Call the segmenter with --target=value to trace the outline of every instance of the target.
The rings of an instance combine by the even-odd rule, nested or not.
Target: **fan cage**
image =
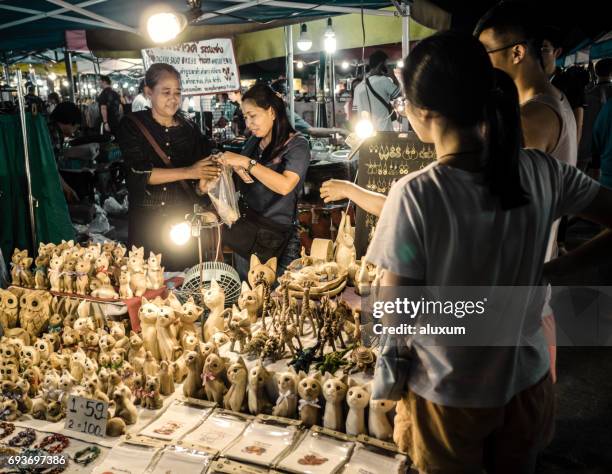
[[[241,284],[239,276],[235,269],[229,265],[223,262],[204,262],[204,263],[191,267],[187,272],[183,283],[179,289],[174,290],[174,292],[181,302],[185,303],[191,296],[196,304],[203,306],[203,301],[200,289],[200,267],[202,267],[203,280],[204,280],[203,288],[206,289],[210,288],[210,284],[213,279],[223,288],[225,295],[225,306],[229,307],[238,301],[241,289]]]

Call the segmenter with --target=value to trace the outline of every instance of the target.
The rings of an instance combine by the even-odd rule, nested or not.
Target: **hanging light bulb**
[[[401,58],[397,63],[397,68],[403,68],[404,66],[404,62]]]
[[[341,65],[342,69],[344,70],[348,70],[350,65],[348,61],[343,61]]]
[[[332,19],[328,17],[327,26],[324,35],[324,47],[325,51],[329,54],[334,54],[336,50],[337,45],[336,36],[332,26]]]
[[[129,85],[128,82],[124,82],[123,84],[123,88],[128,88]]]
[[[303,69],[304,65],[303,61],[297,61],[296,65],[297,69]]]
[[[69,84],[68,80],[64,79],[62,82],[62,86],[67,88],[69,85]]]
[[[120,86],[116,83],[113,83],[112,86],[113,89],[116,89]]]
[[[186,26],[187,24],[187,20],[184,15],[173,12],[160,12],[152,15],[148,18],[146,26],[147,32],[152,41],[156,43],[164,43],[177,37]]]
[[[130,86],[128,90],[130,91],[128,92],[134,92],[135,90],[134,86]]]
[[[308,33],[307,29],[307,25],[305,23],[301,25],[301,30],[299,38],[296,44],[297,44],[298,49],[302,51],[309,51],[312,45],[312,41]]]
[[[53,72],[48,75],[48,79],[52,80],[50,81],[55,81],[57,79],[57,75]]]

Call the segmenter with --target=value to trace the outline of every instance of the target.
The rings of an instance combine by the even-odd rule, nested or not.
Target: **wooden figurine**
[[[62,268],[64,261],[63,257],[59,256],[53,256],[50,261],[48,273],[51,291],[58,292],[62,292],[62,279],[61,274]]]
[[[393,434],[393,428],[388,418],[388,413],[395,407],[396,403],[395,401],[387,400],[377,400],[371,399],[369,403],[368,429],[370,435],[384,441],[392,440]]]
[[[257,287],[257,280],[260,276],[261,273],[269,286],[272,287],[276,280],[277,262],[276,256],[271,258],[263,265],[256,255],[251,255],[249,272],[248,273],[248,282],[252,289]]]
[[[0,324],[5,331],[10,328],[14,328],[17,324],[19,311],[19,299],[12,291],[0,289]]]
[[[259,359],[256,365],[249,370],[247,396],[249,413],[253,415],[257,415],[261,413],[266,413],[271,407],[271,403],[268,397],[266,388],[271,376]]]
[[[205,305],[210,311],[208,316],[202,328],[203,341],[210,341],[215,333],[224,331],[224,314],[225,294],[223,288],[213,279],[210,284],[210,288],[206,290],[202,290],[203,294],[203,300]]]
[[[168,306],[163,306],[159,308],[156,326],[157,330],[157,337],[160,355],[160,360],[165,360],[171,362],[175,360],[180,355],[181,351],[180,345],[176,339],[174,334],[171,329],[175,321],[174,311]]]
[[[147,282],[145,271],[144,256],[144,248],[140,248],[135,251],[132,250],[128,259],[128,269],[131,275],[130,280],[130,285],[135,296],[142,296],[146,290]]]
[[[139,310],[139,316],[141,328],[141,332],[145,350],[151,352],[151,353],[155,359],[160,360],[159,344],[157,338],[157,320],[159,313],[159,308],[154,304],[143,297],[140,309]]]
[[[137,410],[132,400],[132,394],[127,386],[122,386],[115,389],[113,393],[113,399],[115,403],[115,411],[114,416],[123,419],[128,426],[136,423],[138,418]]]
[[[39,254],[35,260],[35,268],[34,281],[36,290],[46,290],[49,288],[49,284],[47,276],[47,272],[50,260],[49,255],[43,254]]]
[[[158,361],[155,358],[150,351],[147,351],[146,354],[142,369],[145,376],[152,375],[157,375],[160,369]]]
[[[62,374],[59,380],[58,389],[60,392],[58,399],[62,404],[64,408],[66,408],[69,396],[72,394],[73,390],[77,383],[68,370],[63,370]]]
[[[243,411],[245,399],[248,375],[246,366],[242,357],[239,357],[237,361],[229,366],[227,370],[227,376],[231,385],[223,399],[225,409],[231,410],[237,412]]]
[[[76,293],[80,295],[87,295],[89,288],[89,283],[91,268],[91,261],[86,259],[82,259],[78,260],[75,266],[75,279],[76,277],[75,285]]]
[[[356,436],[362,434],[367,434],[365,419],[365,408],[368,406],[370,397],[370,388],[369,384],[359,386],[355,382],[351,381],[349,384],[349,389],[347,393],[347,405],[349,406],[349,410],[346,421],[346,434]]]
[[[51,305],[52,295],[46,291],[40,290],[32,290],[23,294],[20,300],[20,324],[22,329],[27,332],[31,341],[33,341],[42,334],[43,330],[47,327],[51,311]],[[25,305],[23,303],[25,299]]]
[[[33,277],[30,269],[33,259],[28,257],[28,251],[26,250],[21,251],[15,248],[11,260],[11,269],[12,285],[19,286],[23,286],[29,288],[33,286]]]
[[[297,395],[298,377],[292,367],[289,371],[276,374],[279,395],[277,399],[276,404],[273,409],[272,414],[275,416],[290,418],[295,418],[297,411]]]
[[[188,374],[183,385],[183,393],[185,397],[204,399],[204,391],[203,387],[202,374],[204,367],[204,360],[201,353],[199,344],[195,350],[186,354],[185,360],[188,370]]]
[[[262,306],[262,297],[261,290],[263,289],[260,285],[259,289],[251,289],[248,283],[243,281],[241,289],[241,293],[238,300],[238,305],[240,309],[246,309],[248,314],[249,320],[252,324],[256,323],[257,319],[261,314]]]
[[[167,361],[162,361],[160,364],[160,371],[159,375],[160,381],[160,391],[161,395],[168,396],[174,393],[175,388],[174,383],[174,379],[172,371],[172,368]]]
[[[229,352],[234,352],[235,344],[238,341],[238,353],[243,353],[245,346],[251,339],[251,324],[248,317],[248,313],[246,309],[239,311],[235,305],[233,305],[231,314],[226,319],[227,333],[229,334],[230,344]]]
[[[134,295],[133,291],[130,285],[131,283],[131,274],[128,270],[126,266],[122,266],[119,279],[119,292],[120,298],[124,299],[128,299],[133,297]]]
[[[71,257],[64,260],[64,264],[62,268],[63,288],[65,293],[75,293],[75,270],[77,261],[72,257]]]
[[[336,378],[331,374],[326,373],[324,378],[323,389],[323,395],[326,401],[323,420],[323,427],[336,431],[343,431],[344,425],[343,404],[348,388],[348,383],[346,374],[342,379]]]
[[[135,366],[139,365],[142,366],[146,355],[142,338],[135,332],[131,330],[129,340],[128,360],[131,364]]]
[[[162,287],[164,283],[163,275],[164,269],[161,265],[161,261],[162,255],[157,253],[157,255],[151,252],[149,258],[147,262],[146,279],[146,288],[156,290]]]
[[[159,377],[155,376],[146,376],[145,389],[143,404],[143,407],[147,409],[155,410],[161,408],[163,404],[159,391],[160,385]]]
[[[180,323],[179,328],[179,339],[182,340],[185,333],[193,333],[195,336],[198,332],[194,323],[199,320],[204,310],[202,307],[196,305],[192,296],[190,296],[188,300],[180,307],[180,311],[175,310],[175,311],[179,318]]]
[[[211,353],[206,359],[202,374],[202,379],[207,400],[214,402],[221,405],[223,402],[223,397],[227,389],[222,379],[222,374],[226,367],[226,360],[214,353]]]
[[[349,267],[356,262],[356,250],[354,244],[354,229],[350,223],[350,216],[346,213],[343,212],[340,224],[339,225],[336,241],[335,254],[335,261],[341,269],[348,271]]]
[[[317,371],[314,375],[308,376],[303,372],[299,373],[298,393],[300,397],[298,409],[302,423],[305,427],[310,427],[319,423],[321,407],[319,398],[321,394],[321,373]]]

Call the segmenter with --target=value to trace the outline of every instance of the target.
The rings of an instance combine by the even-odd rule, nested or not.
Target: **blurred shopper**
[[[600,165],[600,182],[602,185],[612,189],[612,101],[608,101],[601,110],[597,118],[593,128],[592,146],[593,160]]]
[[[133,112],[137,112],[145,110],[151,107],[151,103],[149,99],[145,96],[144,91],[144,77],[140,82],[138,88],[138,94],[134,99],[132,103],[131,110]]]
[[[104,133],[109,133],[116,136],[118,132],[120,120],[123,112],[123,108],[121,102],[121,98],[117,92],[112,89],[111,80],[108,76],[102,75],[99,80],[99,86],[102,90],[97,99],[100,109]]]

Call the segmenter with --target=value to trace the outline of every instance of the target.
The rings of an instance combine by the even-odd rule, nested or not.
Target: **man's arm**
[[[576,121],[577,133],[577,142],[579,145],[582,135],[583,126],[584,118],[584,107],[580,106],[580,107],[573,108],[573,113]]]
[[[549,153],[554,150],[558,142],[561,129],[561,125],[560,120],[556,113],[549,107],[545,105],[533,102],[521,107],[521,120],[524,143],[524,148],[534,148]]]

